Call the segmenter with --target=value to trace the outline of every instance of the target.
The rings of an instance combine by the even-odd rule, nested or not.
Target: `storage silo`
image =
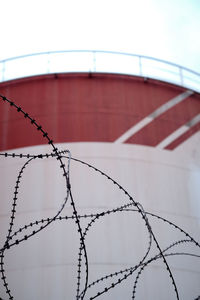
[[[1,244],[1,275],[0,298],[5,299],[106,299],[199,299],[200,263],[199,257],[200,199],[200,97],[197,82],[200,75],[178,66],[146,57],[112,53],[87,51],[83,52],[66,52],[41,54],[2,61],[2,81],[0,85],[0,137],[0,170],[1,208],[0,212]]]

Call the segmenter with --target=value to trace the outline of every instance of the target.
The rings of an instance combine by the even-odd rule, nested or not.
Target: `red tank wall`
[[[85,236],[88,258],[89,273],[88,289],[85,299],[93,299],[105,288],[109,287],[108,292],[98,298],[106,300],[130,299],[133,294],[133,287],[135,279],[145,265],[145,271],[141,274],[136,294],[136,299],[165,300],[177,298],[165,264],[159,259],[158,250],[149,235],[143,217],[137,214],[134,207],[133,211],[119,209],[130,203],[125,190],[131,195],[132,199],[143,206],[144,210],[159,216],[158,218],[148,215],[148,220],[172,271],[179,293],[179,298],[183,300],[196,299],[200,293],[199,289],[200,275],[200,261],[193,256],[179,254],[195,253],[199,256],[199,249],[189,242],[191,238],[159,217],[163,217],[179,226],[199,242],[200,220],[200,185],[200,133],[194,134],[199,129],[200,121],[197,117],[200,110],[200,96],[182,88],[162,82],[129,76],[97,74],[59,74],[21,79],[0,84],[0,93],[20,106],[37,121],[55,142],[67,142],[57,146],[59,151],[69,149],[73,158],[80,159],[94,166],[94,170],[74,160],[70,162],[70,180],[72,192],[78,216],[91,215],[91,219],[81,219],[81,226]],[[77,299],[77,276],[78,252],[82,247],[76,220],[58,220],[29,239],[26,235],[39,228],[45,219],[56,216],[66,198],[66,185],[65,178],[56,158],[28,160],[20,157],[12,158],[1,155],[0,164],[0,189],[1,193],[0,222],[2,246],[9,231],[9,217],[13,224],[12,241],[14,246],[5,252],[5,272],[8,286],[15,300],[56,299]],[[40,154],[51,153],[52,147],[42,144],[46,141],[31,123],[0,97],[0,150],[12,149],[13,154]],[[122,278],[138,265],[148,248],[149,254],[143,264],[113,289],[111,284]],[[181,127],[183,132],[163,146],[153,147]],[[73,212],[70,198],[60,215],[70,217]],[[82,253],[81,282],[81,291],[85,281],[84,255]],[[3,280],[0,283],[0,296],[5,300],[7,296]],[[196,117],[197,122],[190,128],[188,122]],[[96,171],[96,167],[106,173],[108,177]],[[96,221],[89,232],[93,216]],[[12,203],[17,204],[16,215],[14,206],[10,207]],[[63,159],[66,168],[69,160]],[[101,281],[102,276],[106,276],[108,280]],[[126,138],[118,140],[124,133]],[[117,182],[126,190],[118,187]],[[114,178],[113,184],[108,178]],[[25,168],[29,160],[30,165]],[[116,277],[112,276],[118,272]]]
[[[97,74],[60,74],[56,75],[48,75],[10,81],[0,84],[0,94],[4,95],[20,106],[41,124],[46,132],[47,131],[54,142],[73,142],[86,141],[113,142],[131,127],[154,111],[163,104],[185,91],[183,88],[153,80],[145,80],[141,78],[123,75]],[[200,109],[200,95],[194,94],[164,113],[127,140],[126,143],[140,144],[154,146],[179,127],[183,125],[196,115]],[[43,144],[44,140],[31,125],[27,127],[27,121],[18,113],[0,101],[0,150]],[[191,131],[192,134],[199,130],[200,125],[198,124]],[[180,143],[177,141],[175,147]]]

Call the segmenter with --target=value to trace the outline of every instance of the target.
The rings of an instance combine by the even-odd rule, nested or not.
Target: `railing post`
[[[96,72],[96,51],[93,51],[93,72]]]
[[[50,72],[50,52],[48,52],[47,55],[47,74],[51,73]]]
[[[2,66],[2,77],[1,81],[3,82],[5,79],[5,61],[3,61]]]
[[[139,75],[142,76],[143,76],[142,67],[142,57],[141,56],[137,57],[139,58]]]
[[[184,86],[183,73],[182,67],[179,67],[180,83],[183,87]]]

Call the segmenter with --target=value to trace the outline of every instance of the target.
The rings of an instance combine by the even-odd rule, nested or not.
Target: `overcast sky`
[[[0,59],[31,53],[55,50],[88,49],[118,51],[146,55],[170,61],[200,72],[200,0],[70,0],[33,0],[0,0],[0,13],[1,11],[0,26],[1,30]]]

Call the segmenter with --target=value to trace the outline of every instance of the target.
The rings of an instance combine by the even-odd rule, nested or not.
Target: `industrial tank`
[[[159,299],[198,299],[200,292],[200,254],[199,241],[200,219],[200,150],[200,96],[198,90],[183,84],[173,84],[168,78],[160,80],[154,71],[152,78],[143,74],[123,74],[119,72],[99,72],[97,68],[91,71],[61,72],[30,76],[6,80],[0,83],[1,100],[0,105],[0,177],[1,200],[0,204],[1,276],[0,295],[2,299],[30,300],[37,299]],[[139,57],[139,66],[141,72],[141,57]]]

